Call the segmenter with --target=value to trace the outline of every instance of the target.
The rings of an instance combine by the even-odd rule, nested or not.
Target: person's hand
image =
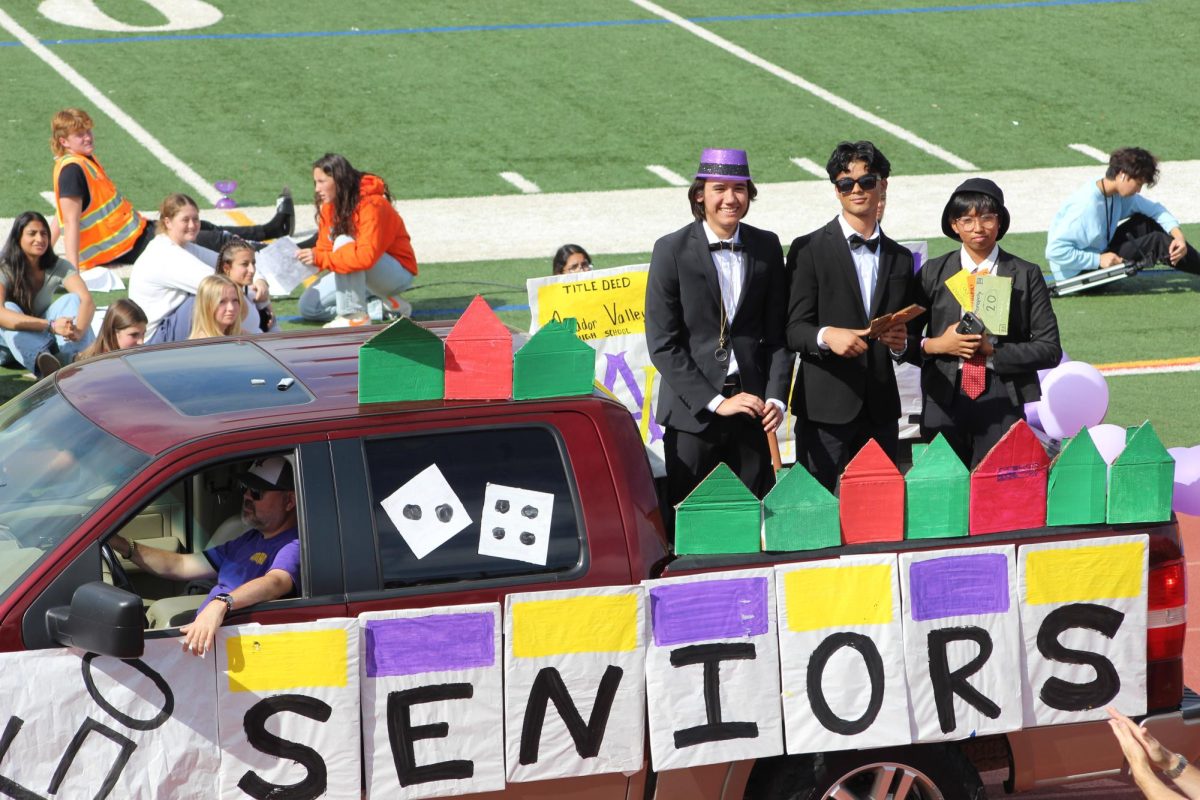
[[[1099,268],[1106,268],[1118,265],[1123,263],[1123,259],[1116,253],[1112,252],[1104,252],[1100,254]]]
[[[1162,772],[1176,765],[1174,753],[1164,747],[1143,727],[1135,723],[1127,716],[1110,706],[1106,709],[1110,716],[1109,722],[1132,768],[1136,760],[1143,763],[1148,762]]]
[[[67,332],[64,335],[69,341],[76,342],[80,341],[83,337],[84,331],[73,319],[67,318],[68,328]]]
[[[313,248],[303,248],[296,251],[296,259],[309,266],[315,266],[315,258]]]
[[[211,600],[198,612],[193,622],[181,627],[180,631],[184,636],[182,643],[183,650],[202,657],[214,647],[216,632],[222,624],[226,611],[226,605],[224,601],[218,600]]]
[[[764,429],[768,434],[772,433],[776,430],[783,420],[783,414],[778,405],[771,402],[764,402],[764,412],[762,416],[762,425]]]
[[[1168,257],[1172,266],[1177,265],[1180,260],[1186,255],[1187,249],[1187,243],[1185,238],[1181,232],[1178,236],[1173,236],[1168,251]]]
[[[118,535],[113,535],[108,540],[109,546],[119,555],[126,559],[132,559],[132,547],[129,541],[122,536]]]
[[[269,285],[265,280],[259,279],[255,279],[251,286],[252,299],[257,303],[262,302],[269,299]]]
[[[970,359],[978,348],[982,347],[983,336],[979,334],[961,334],[956,331],[958,323],[951,323],[940,336],[928,338],[924,344],[924,352],[928,355],[946,355],[966,359]]]
[[[854,358],[866,352],[868,345],[864,337],[869,333],[869,329],[858,330],[833,327],[828,327],[824,333],[824,341],[831,351],[840,357],[849,358]]]
[[[894,353],[902,352],[906,348],[907,342],[907,327],[902,323],[891,326],[880,335],[879,339],[888,349]]]
[[[764,401],[753,394],[744,391],[722,401],[717,408],[715,413],[720,416],[732,416],[742,413],[755,417],[762,417],[764,413]]]

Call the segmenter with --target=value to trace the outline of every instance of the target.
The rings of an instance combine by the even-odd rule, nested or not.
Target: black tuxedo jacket
[[[721,296],[719,282],[701,222],[695,222],[658,240],[653,247],[647,286],[645,330],[650,359],[662,377],[656,417],[660,424],[693,433],[701,432],[714,416],[705,407],[722,389],[728,364],[717,361],[714,354],[719,345]],[[791,375],[791,358],[784,345],[783,332],[786,309],[786,286],[781,245],[776,234],[741,224],[740,239],[745,248],[745,273],[738,308],[729,323],[726,347],[736,355],[743,391],[785,402]]]
[[[1036,401],[1041,396],[1037,370],[1053,368],[1059,363],[1062,353],[1057,322],[1045,280],[1038,266],[1000,249],[995,274],[1013,278],[1007,335],[998,338],[992,360],[993,373],[1003,384],[1013,405]],[[963,268],[960,248],[925,263],[919,274],[917,302],[929,309],[914,325],[928,337],[937,337],[961,318],[962,308],[944,282]],[[956,390],[959,367],[959,358],[941,355],[921,358],[923,394],[948,408]]]
[[[791,401],[794,415],[817,423],[844,424],[856,419],[864,409],[876,423],[899,419],[900,406],[891,353],[880,340],[871,340],[865,353],[851,360],[819,348],[816,335],[823,326],[864,329],[873,318],[902,309],[914,301],[915,289],[912,252],[880,233],[879,267],[869,315],[864,310],[857,273],[837,217],[826,226],[794,240],[787,255],[787,270],[791,281],[786,343],[801,356],[802,364]],[[913,350],[911,338],[905,356]]]

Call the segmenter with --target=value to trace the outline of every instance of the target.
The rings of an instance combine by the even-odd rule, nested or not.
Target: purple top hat
[[[699,166],[695,177],[699,179],[721,179],[735,181],[747,181],[751,179],[746,151],[740,149],[706,148],[702,153]]]

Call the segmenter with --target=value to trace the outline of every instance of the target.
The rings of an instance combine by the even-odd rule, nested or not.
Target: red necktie
[[[983,393],[986,383],[986,359],[981,350],[976,350],[973,356],[962,364],[961,387],[964,394],[972,400],[976,399]],[[975,275],[988,275],[988,269],[980,269]]]

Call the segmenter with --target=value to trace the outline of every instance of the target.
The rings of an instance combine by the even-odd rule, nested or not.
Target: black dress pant
[[[760,499],[775,485],[775,477],[771,462],[768,442],[760,420],[745,414],[737,414],[730,417],[712,416],[708,425],[698,434],[667,427],[664,431],[664,456],[667,480],[667,499],[672,508],[684,499],[720,463],[726,463],[751,491]]]
[[[1025,418],[1023,404],[1014,404],[1004,384],[988,368],[984,392],[977,398],[971,399],[961,391],[961,369],[956,384],[956,391],[947,407],[925,395],[921,426],[922,438],[930,441],[940,432],[967,467],[972,470],[1017,420]]]
[[[880,423],[871,417],[865,406],[858,417],[847,423],[826,423],[798,418],[795,432],[798,462],[803,463],[814,477],[831,492],[835,491],[840,476],[848,463],[869,440],[874,438],[894,463],[898,454],[898,419],[894,418]]]
[[[1170,245],[1172,241],[1171,237],[1154,219],[1139,213],[1131,216],[1117,228],[1107,248],[1108,251],[1117,253],[1125,263],[1138,265],[1141,269],[1157,263],[1170,265],[1168,254]],[[1200,274],[1200,253],[1188,243],[1186,255],[1173,268],[1194,274]]]

